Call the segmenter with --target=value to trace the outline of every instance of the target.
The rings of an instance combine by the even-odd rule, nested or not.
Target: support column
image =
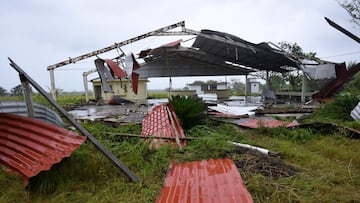
[[[88,103],[89,102],[88,89],[87,74],[83,73],[83,82],[85,91],[85,95],[86,103]]]
[[[301,100],[301,104],[304,104],[306,101],[306,94],[305,96],[306,90],[306,83],[307,79],[304,72],[303,71],[302,81],[302,85]]]
[[[248,94],[247,96],[248,90],[248,75],[245,75],[245,103],[247,106],[248,98],[247,99]]]
[[[31,95],[31,91],[29,83],[25,76],[21,74],[19,74],[20,79],[23,90],[24,99],[26,104],[28,117],[34,118],[35,116],[34,110],[33,103]]]
[[[50,83],[51,87],[50,88],[52,89],[50,89],[52,97],[56,102],[56,91],[55,84],[54,73],[54,69],[50,69],[49,71],[50,75]]]
[[[266,70],[266,88],[269,89],[270,89],[269,76],[269,72],[270,71]]]

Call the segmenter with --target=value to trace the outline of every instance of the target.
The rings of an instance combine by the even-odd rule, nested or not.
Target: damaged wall
[[[138,92],[137,96],[132,90],[131,81],[126,79],[122,79],[122,80],[119,79],[111,81],[108,81],[109,86],[113,89],[113,93],[105,93],[101,86],[101,82],[100,79],[96,79],[91,81],[93,85],[94,93],[94,98],[96,99],[100,99],[108,101],[113,97],[111,96],[119,96],[124,99],[132,101],[136,103],[142,104],[146,104],[147,94],[147,82],[150,82],[146,79],[139,79],[138,86]]]

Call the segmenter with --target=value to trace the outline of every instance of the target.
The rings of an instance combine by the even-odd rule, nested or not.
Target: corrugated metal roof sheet
[[[351,117],[355,120],[360,120],[360,101],[355,108],[351,111]]]
[[[195,41],[192,46],[200,49],[200,51],[222,58],[227,61],[249,67],[255,68],[261,70],[270,70],[278,72],[285,72],[289,70],[283,68],[284,66],[299,67],[293,59],[292,59],[284,52],[274,49],[264,42],[263,43],[255,44],[246,41],[236,36],[227,33],[209,30],[201,30],[201,34],[197,36]]]
[[[64,125],[63,121],[57,113],[51,109],[47,107],[37,103],[33,103],[35,118],[47,122],[63,127]],[[18,115],[27,116],[27,107],[25,103],[26,102],[16,101],[0,101],[0,113],[7,113],[16,114]]]
[[[238,122],[237,125],[250,128],[254,128],[265,127],[269,128],[282,127],[294,127],[300,125],[297,123],[291,123],[277,120],[263,119],[259,119],[255,118],[257,119],[252,119]]]
[[[119,78],[125,78],[126,76],[126,74],[124,70],[120,68],[118,64],[114,62],[110,59],[103,59],[106,63],[112,72],[112,74],[118,77]]]
[[[171,138],[175,138],[177,133],[179,138],[185,138],[185,135],[178,119],[174,111],[172,111],[168,105],[169,104],[161,104],[159,105],[154,107],[150,113],[143,119],[142,124],[142,128],[141,135],[147,136],[151,136]],[[182,146],[186,146],[186,144],[184,140],[180,142]],[[162,140],[162,142],[169,142],[169,140]],[[172,125],[171,118],[174,122],[174,126]],[[158,139],[154,139],[155,142],[158,142]],[[169,116],[169,112],[171,113]]]
[[[228,203],[235,202],[233,203],[246,202],[253,202],[251,195],[246,188],[236,167],[232,160],[228,159],[219,159],[217,160],[206,160],[183,163],[184,164],[171,164],[171,169],[168,173],[164,183],[164,187],[157,199],[157,203],[174,202],[191,202],[198,203],[205,202],[203,203],[212,202],[217,203],[224,202]]]
[[[70,156],[72,152],[76,149],[86,140],[86,136],[80,136],[74,132],[35,119],[13,114],[0,113],[0,164],[4,165],[9,169],[15,172],[21,176],[26,187],[29,178],[37,175],[42,171],[50,169],[52,165],[59,162],[64,158]]]
[[[140,55],[145,61],[145,63],[141,64],[141,68],[137,71],[141,77],[185,76],[204,76],[233,75],[246,75],[255,71],[250,68],[242,67],[237,64],[227,63],[223,58],[206,53],[197,49],[180,46],[180,41],[176,41],[150,50],[143,50]],[[169,71],[169,66],[172,69]]]

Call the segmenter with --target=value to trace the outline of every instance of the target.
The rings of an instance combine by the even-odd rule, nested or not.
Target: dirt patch
[[[266,155],[259,152],[255,150],[252,150],[236,146],[233,151],[227,154],[228,157],[233,159],[234,162],[238,169],[248,174],[250,173],[259,174],[269,178],[276,179],[293,176],[297,171],[293,166],[286,164],[280,155]]]

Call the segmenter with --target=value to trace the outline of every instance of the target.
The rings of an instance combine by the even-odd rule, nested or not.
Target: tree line
[[[19,96],[23,94],[23,89],[21,85],[18,85],[10,89],[10,92],[7,91],[7,90],[2,87],[0,87],[0,96]]]

